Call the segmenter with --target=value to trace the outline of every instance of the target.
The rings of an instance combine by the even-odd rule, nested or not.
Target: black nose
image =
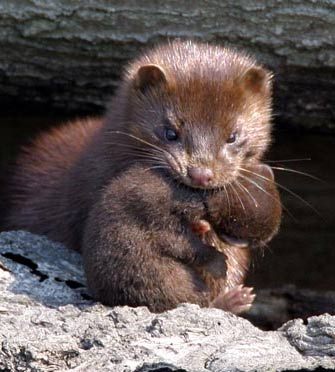
[[[188,175],[196,186],[201,186],[205,187],[210,185],[212,183],[214,176],[213,172],[211,169],[207,168],[194,167],[188,169]]]

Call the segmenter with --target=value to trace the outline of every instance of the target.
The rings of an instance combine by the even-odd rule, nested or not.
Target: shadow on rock
[[[45,238],[21,231],[14,232],[4,232],[0,234],[0,290],[1,296],[8,296],[22,294],[46,306],[51,307],[62,306],[68,304],[77,305],[88,304],[91,302],[85,286],[85,278],[83,270],[81,256],[76,252],[66,249],[60,244],[52,242]]]

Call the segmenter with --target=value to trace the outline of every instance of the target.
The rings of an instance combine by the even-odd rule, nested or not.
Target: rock
[[[70,369],[74,371],[153,372],[200,372],[293,370],[323,368],[335,368],[335,317],[327,314],[309,318],[306,324],[300,319],[289,321],[276,331],[266,332],[255,327],[247,320],[216,309],[201,309],[197,305],[183,304],[176,309],[159,314],[150,313],[146,307],[107,307],[92,301],[86,291],[80,255],[44,238],[23,232],[6,232],[0,234],[0,371],[62,371]]]
[[[186,38],[231,45],[254,54],[275,72],[276,79],[276,110],[284,123],[290,122],[300,127],[334,132],[335,126],[334,117],[335,55],[334,50],[335,32],[334,2],[317,0],[280,0],[224,0],[192,0],[192,7],[185,1],[159,1],[155,0],[129,1],[112,1],[105,0],[80,2],[64,0],[46,0],[40,1],[12,0],[0,2],[0,44],[1,50],[0,71],[0,94],[3,107],[11,106],[15,111],[24,105],[39,104],[39,108],[49,105],[64,110],[72,109],[96,112],[104,107],[105,101],[117,85],[120,73],[127,62],[145,48],[168,38]]]

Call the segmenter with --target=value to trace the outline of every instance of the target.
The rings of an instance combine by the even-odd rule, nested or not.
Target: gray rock
[[[285,123],[290,122],[303,128],[320,128],[334,133],[335,127],[334,115],[335,57],[335,4],[333,0],[224,0],[193,0],[191,7],[188,1],[144,0],[139,1],[101,0],[97,1],[41,0],[9,0],[0,2],[0,93],[3,106],[21,107],[23,103],[40,103],[41,107],[48,105],[62,109],[77,109],[95,112],[102,107],[115,86],[126,63],[147,47],[160,41],[177,37],[228,44],[251,53],[275,72],[276,80],[276,110]]]
[[[276,371],[323,368],[335,368],[335,317],[326,314],[309,318],[306,325],[299,319],[287,322],[277,332],[267,332],[259,330],[248,321],[217,309],[200,309],[197,305],[184,304],[173,310],[158,314],[150,313],[147,308],[107,307],[90,300],[85,288],[80,255],[44,238],[23,232],[7,232],[0,235],[0,371],[89,371],[137,372],[162,371],[196,372],[251,371]]]

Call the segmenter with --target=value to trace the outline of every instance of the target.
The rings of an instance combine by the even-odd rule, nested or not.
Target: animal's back
[[[18,229],[27,230],[34,233],[46,235],[50,238],[62,242],[75,249],[79,249],[79,239],[83,219],[80,215],[81,208],[85,208],[85,200],[81,198],[81,185],[71,181],[75,167],[103,123],[101,119],[78,120],[64,125],[39,136],[31,146],[26,147],[17,160],[16,165],[10,173],[8,181],[9,208],[9,214],[6,218],[5,229]]]

